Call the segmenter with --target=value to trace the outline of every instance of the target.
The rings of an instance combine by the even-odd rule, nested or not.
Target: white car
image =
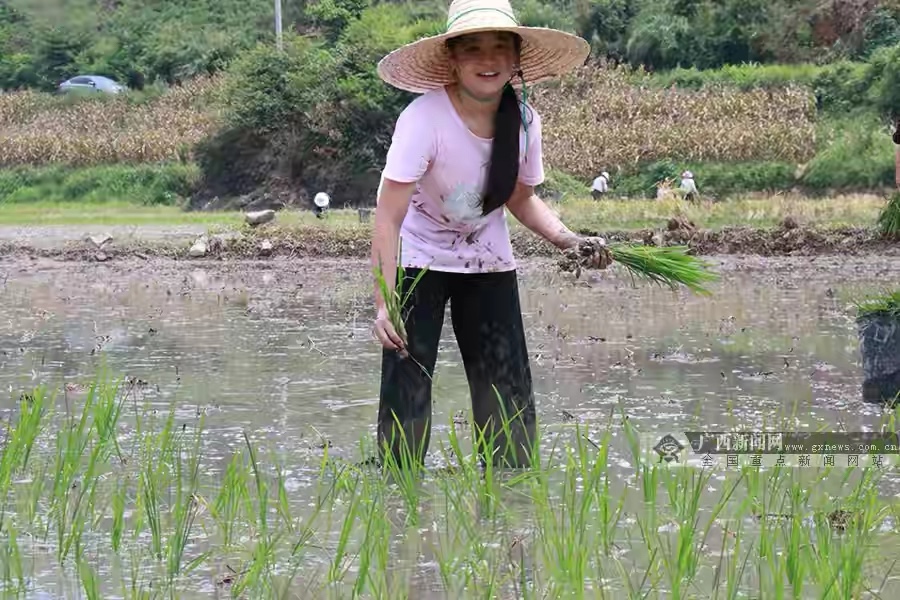
[[[86,75],[74,77],[59,84],[58,91],[62,93],[73,91],[90,91],[103,92],[115,94],[125,91],[125,87],[104,76]]]

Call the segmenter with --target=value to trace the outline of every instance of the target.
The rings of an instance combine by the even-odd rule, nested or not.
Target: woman
[[[518,295],[517,280],[504,207],[526,226],[564,251],[584,240],[564,226],[536,195],[533,188],[543,181],[540,118],[533,108],[521,102],[510,82],[533,83],[559,74],[583,63],[590,49],[584,40],[558,31],[518,26],[507,0],[456,0],[450,6],[446,33],[404,46],[382,59],[377,69],[382,79],[393,86],[422,95],[411,102],[398,119],[379,188],[372,244],[372,267],[381,268],[390,290],[396,284],[398,240],[401,236],[405,291],[422,268],[426,270],[404,309],[406,340],[393,327],[377,285],[374,332],[383,347],[378,433],[380,451],[391,450],[399,460],[423,458],[430,440],[431,382],[447,301],[469,384],[475,424],[495,449],[494,462],[503,457],[510,466],[526,466],[535,438],[535,409],[531,374]],[[605,250],[593,255],[594,267],[605,268],[611,259]]]

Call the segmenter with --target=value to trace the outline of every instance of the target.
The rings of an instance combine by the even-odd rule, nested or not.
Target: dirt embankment
[[[0,256],[30,256],[79,261],[105,261],[128,257],[210,260],[241,259],[256,259],[268,257],[324,257],[363,258],[369,256],[371,229],[365,226],[339,227],[292,227],[271,223],[254,229],[247,227],[235,231],[206,235],[203,254],[190,254],[194,239],[147,239],[136,237],[119,241],[114,238],[99,245],[90,239],[38,245],[23,241],[0,242]],[[624,231],[580,231],[587,235],[599,235],[611,242],[625,242],[658,245],[687,245],[695,255],[725,255],[734,254],[768,256],[875,253],[892,255],[900,253],[900,241],[885,239],[872,229],[847,227],[826,229],[803,227],[787,222],[770,229],[730,227],[715,231],[698,229],[690,223],[673,219],[665,230],[651,229]],[[559,251],[529,231],[517,230],[511,236],[516,255],[520,257],[556,256]]]

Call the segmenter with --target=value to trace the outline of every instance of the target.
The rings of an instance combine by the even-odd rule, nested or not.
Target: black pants
[[[515,467],[527,466],[535,436],[536,419],[532,380],[520,307],[516,271],[470,274],[427,271],[416,286],[404,310],[408,352],[415,361],[392,350],[383,351],[378,431],[379,448],[383,454],[388,447],[402,465],[410,458],[421,462],[429,447],[432,411],[432,389],[430,377],[434,371],[447,301],[451,303],[452,324],[463,360],[471,397],[477,443],[480,436],[486,444],[476,448],[484,460]],[[406,269],[404,292],[409,288],[419,269]],[[488,441],[493,445],[492,457],[488,457],[485,446]]]

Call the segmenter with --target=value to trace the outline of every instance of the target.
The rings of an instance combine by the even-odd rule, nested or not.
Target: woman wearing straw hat
[[[390,290],[395,286],[398,244],[406,291],[419,272],[425,270],[404,308],[406,339],[395,330],[377,286],[375,333],[383,347],[378,433],[380,451],[388,449],[401,461],[405,452],[413,452],[419,462],[425,455],[430,439],[431,383],[446,306],[450,300],[452,324],[462,356],[470,390],[475,424],[496,449],[494,461],[504,456],[510,466],[526,466],[535,437],[535,405],[515,268],[504,207],[527,227],[564,251],[584,240],[564,226],[533,191],[543,180],[540,118],[525,98],[528,85],[560,75],[584,63],[590,48],[585,40],[553,29],[520,27],[507,0],[456,0],[450,5],[446,33],[403,46],[382,59],[377,70],[386,83],[420,95],[398,117],[378,192],[372,247],[372,264],[382,270]],[[605,250],[594,255],[594,266],[604,269],[611,261]],[[523,89],[521,99],[512,85]]]

